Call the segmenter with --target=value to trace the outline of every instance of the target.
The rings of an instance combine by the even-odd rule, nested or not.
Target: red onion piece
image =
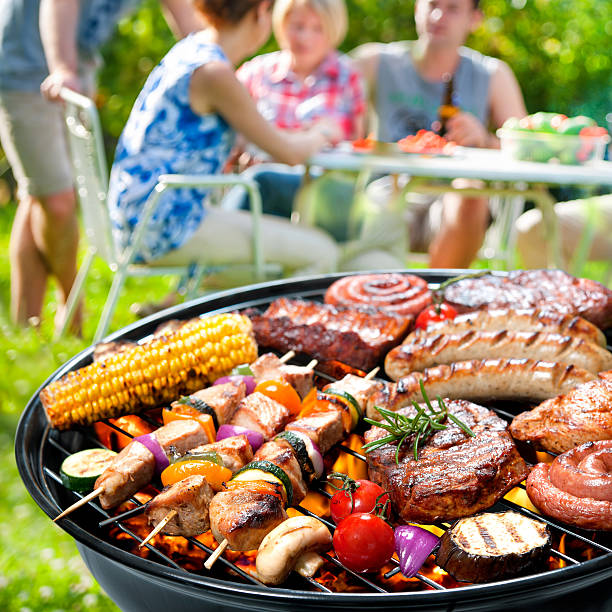
[[[226,438],[239,435],[245,435],[247,438],[254,452],[263,444],[264,440],[263,434],[240,426],[225,424],[220,426],[217,431],[216,440],[219,441]]]
[[[415,526],[408,525],[395,528],[395,549],[399,557],[401,574],[409,578],[414,577],[430,554],[439,543],[439,538],[428,530]]]
[[[219,378],[212,384],[214,385],[224,384],[226,383],[243,381],[246,386],[246,395],[250,394],[254,391],[256,384],[255,380],[253,376],[243,375],[230,375]]]
[[[148,434],[142,435],[134,438],[134,441],[140,442],[142,444],[154,455],[155,461],[155,470],[157,474],[160,474],[165,468],[169,466],[169,460],[158,440],[157,440],[153,432]]]

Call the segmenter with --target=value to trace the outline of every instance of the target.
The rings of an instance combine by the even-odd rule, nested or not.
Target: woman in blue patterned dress
[[[271,26],[271,0],[194,0],[194,4],[206,19],[209,27],[178,42],[151,73],[135,103],[118,145],[111,173],[109,199],[115,240],[122,249],[129,244],[145,204],[161,174],[220,174],[232,146],[235,133],[239,132],[280,161],[291,164],[301,163],[326,144],[340,137],[340,127],[328,120],[319,122],[308,131],[295,133],[282,132],[264,120],[247,92],[234,75],[234,65],[255,52],[269,37]],[[164,192],[146,232],[139,258],[153,265],[176,265],[195,261],[212,265],[251,262],[252,217],[247,211],[224,211],[217,207],[206,207],[207,189],[185,188]],[[288,220],[264,215],[261,227],[265,260],[282,263],[290,273],[313,273],[333,271],[337,265],[338,251],[332,238],[320,230],[291,224]]]

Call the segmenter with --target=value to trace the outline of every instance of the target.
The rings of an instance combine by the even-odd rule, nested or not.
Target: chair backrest
[[[81,209],[85,234],[89,243],[101,257],[111,265],[117,261],[117,253],[112,237],[110,217],[106,202],[108,187],[108,172],[101,126],[97,109],[91,99],[65,88],[60,93],[64,103],[64,114],[77,195]]]

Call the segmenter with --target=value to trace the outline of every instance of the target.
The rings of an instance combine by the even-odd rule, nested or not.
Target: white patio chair
[[[272,269],[264,265],[259,228],[261,213],[261,197],[256,183],[236,175],[161,175],[155,188],[144,208],[142,219],[134,230],[132,242],[124,251],[119,251],[111,236],[111,222],[106,202],[108,186],[108,172],[100,122],[97,110],[91,99],[64,88],[61,93],[64,104],[64,113],[74,175],[75,186],[82,216],[84,232],[88,245],[86,254],[68,299],[63,327],[56,333],[58,337],[64,334],[72,319],[84,289],[85,281],[96,254],[102,258],[115,275],[93,339],[96,343],[106,334],[119,297],[127,277],[140,276],[180,275],[188,298],[197,294],[203,276],[210,271],[219,272],[219,266],[207,267],[194,263],[185,266],[163,267],[134,263],[134,258],[144,237],[144,231],[162,193],[168,189],[184,187],[221,187],[241,185],[249,191],[253,218],[253,235],[252,239],[253,261],[252,270],[253,280],[264,280],[266,269]],[[275,273],[281,266],[273,267]],[[243,268],[244,264],[234,265]]]

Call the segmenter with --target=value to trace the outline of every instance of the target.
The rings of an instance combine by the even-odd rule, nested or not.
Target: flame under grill
[[[319,607],[327,602],[343,609],[353,609],[363,600],[374,606],[410,608],[413,601],[416,609],[448,609],[449,603],[507,598],[512,591],[517,602],[531,591],[542,599],[550,598],[553,591],[569,593],[612,576],[612,542],[610,535],[567,527],[539,515],[530,503],[523,486],[518,485],[490,510],[497,511],[512,509],[547,523],[553,535],[553,546],[547,568],[540,574],[488,585],[469,585],[457,582],[435,563],[432,555],[415,578],[409,580],[400,574],[396,559],[376,574],[359,575],[346,568],[331,554],[324,555],[326,563],[313,578],[304,578],[293,572],[287,583],[278,588],[264,586],[254,575],[254,554],[225,551],[209,573],[202,565],[217,545],[209,532],[194,539],[158,535],[139,551],[138,546],[149,530],[141,508],[148,498],[157,492],[153,488],[140,492],[112,517],[94,501],[75,512],[63,526],[81,543],[110,558],[118,558],[127,566],[147,575],[147,588],[151,590],[151,576],[163,583],[168,578],[187,584],[198,592],[213,590],[226,583],[239,594],[227,605],[249,609],[248,597],[242,591],[264,597],[264,607],[288,609]],[[61,433],[47,428],[41,404],[35,396],[27,407],[16,437],[17,460],[24,482],[39,505],[51,516],[76,500],[61,484],[58,467],[66,456],[79,450],[101,444],[92,429]],[[282,283],[215,299],[204,299],[171,313],[182,319],[208,312],[265,306],[278,295],[318,299],[336,276],[319,278],[306,287],[303,283]],[[359,437],[353,436],[335,450],[336,460],[326,461],[327,470],[344,471],[358,478],[365,475],[365,459],[360,451]],[[297,508],[302,513],[316,516],[333,530],[334,524],[322,514],[331,493],[323,485]],[[116,337],[142,339],[158,324],[170,316],[166,315],[144,325],[139,323]],[[53,375],[52,380],[89,362],[92,352],[74,359]],[[299,598],[288,603],[272,604],[266,593]],[[105,421],[115,433],[131,438],[130,430]],[[492,407],[500,417],[510,420],[513,416],[502,407]],[[353,593],[367,597],[358,601],[346,598]],[[160,424],[149,417],[149,422],[154,428]],[[432,277],[427,280],[437,282],[445,277]],[[447,529],[449,525],[439,524],[438,529]],[[547,459],[538,453],[537,460]]]

